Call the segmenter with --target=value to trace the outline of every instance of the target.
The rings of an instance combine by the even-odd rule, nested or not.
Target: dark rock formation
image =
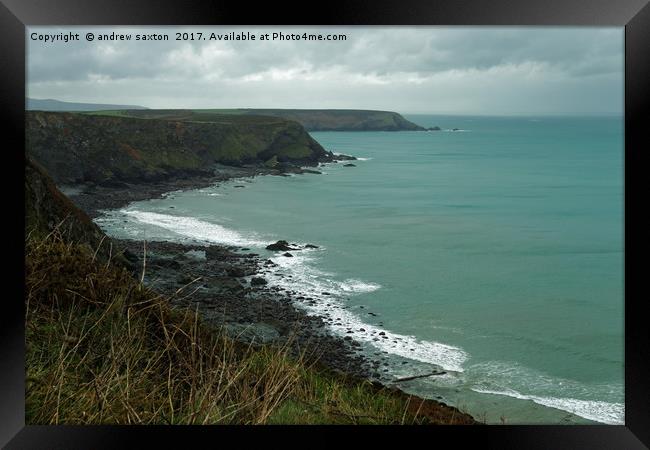
[[[334,158],[336,161],[342,161],[357,160],[357,158],[353,156],[341,154],[336,154],[335,153]]]
[[[268,281],[261,277],[253,277],[250,282],[251,286],[259,286],[268,284]]]
[[[276,251],[280,251],[297,250],[297,248],[291,247],[287,241],[283,240],[280,240],[275,243],[271,244],[267,246],[266,247],[267,250]]]

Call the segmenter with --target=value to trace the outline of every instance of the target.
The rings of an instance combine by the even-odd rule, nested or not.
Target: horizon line
[[[393,112],[405,115],[428,115],[461,116],[508,117],[519,116],[555,116],[559,117],[566,116],[624,116],[624,111],[592,112],[507,112],[498,113],[470,112],[418,111],[402,111],[386,109],[372,108],[346,107],[327,108],[309,107],[209,107],[170,106],[164,107],[152,107],[141,105],[123,105],[115,104],[115,106],[136,106],[152,110],[163,110],[167,109],[172,110],[176,109],[183,110],[261,110],[267,109],[272,110],[339,110],[362,111],[378,111]],[[77,101],[61,100],[54,98],[38,98],[25,96],[26,100],[50,100],[65,103],[92,104],[114,105],[110,102],[106,103],[97,101]]]

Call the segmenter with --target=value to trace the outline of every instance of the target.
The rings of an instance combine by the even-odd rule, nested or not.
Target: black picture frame
[[[5,131],[2,135],[3,156],[7,164],[1,174],[6,209],[4,223],[9,225],[4,238],[4,286],[0,316],[0,444],[9,448],[103,448],[134,447],[137,441],[155,447],[189,446],[197,437],[217,445],[234,432],[239,437],[268,437],[287,427],[256,427],[252,428],[230,427],[25,426],[24,315],[23,270],[24,264],[24,241],[15,237],[24,235],[24,198],[18,192],[23,183],[25,86],[25,26],[36,25],[419,25],[525,25],[625,26],[625,386],[625,426],[505,426],[397,428],[369,427],[353,431],[384,440],[390,435],[405,438],[412,433],[438,446],[473,443],[479,448],[558,448],[627,449],[646,448],[650,445],[649,336],[643,311],[648,295],[642,296],[643,264],[642,232],[648,232],[647,221],[642,220],[636,200],[641,194],[642,166],[646,129],[650,123],[648,100],[650,89],[650,7],[647,0],[556,0],[514,1],[510,0],[402,1],[377,0],[366,3],[340,0],[296,5],[266,2],[254,6],[248,2],[147,0],[0,0],[0,20],[2,119]],[[338,427],[292,427],[289,431],[295,443],[317,431],[321,434],[351,430]]]

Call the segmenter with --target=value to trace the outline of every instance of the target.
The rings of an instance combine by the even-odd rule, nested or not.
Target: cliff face
[[[236,164],[264,162],[274,157],[281,162],[312,165],[329,155],[297,122],[271,117],[218,116],[209,122],[147,119],[106,115],[29,111],[26,115],[26,151],[46,169],[56,183],[97,182],[142,182],[160,180],[174,176],[186,176],[196,174],[207,174],[213,163]]]
[[[102,259],[106,259],[111,256],[115,256],[116,251],[112,254],[111,241],[91,219],[71,202],[65,195],[61,193],[42,167],[28,156],[25,162],[25,232],[35,237],[42,237],[57,229],[67,241],[86,245]],[[116,262],[123,263],[123,256],[115,257]]]
[[[223,120],[223,116],[238,117],[250,117],[257,116],[274,117],[299,122],[307,131],[421,131],[425,129],[407,120],[398,113],[387,111],[361,110],[305,109],[233,109],[229,110],[217,109],[207,110],[124,110],[110,113],[126,116],[145,118],[155,118],[171,120],[194,121],[210,122]]]

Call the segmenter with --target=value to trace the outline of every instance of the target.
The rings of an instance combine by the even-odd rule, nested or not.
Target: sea
[[[278,264],[263,275],[271,285],[299,291],[317,302],[297,306],[328,321],[330,333],[351,336],[362,344],[361,351],[378,364],[375,377],[413,394],[444,401],[489,424],[624,424],[624,221],[624,130],[622,116],[513,117],[405,115],[407,119],[426,127],[440,126],[441,131],[363,132],[314,132],[310,134],[329,151],[356,156],[357,161],[322,164],[318,174],[252,177],[221,182],[211,187],[167,194],[164,198],[133,203],[119,210],[106,211],[95,221],[114,237],[192,243],[218,243],[248,248]],[[281,239],[301,245],[312,244],[319,248],[294,251],[291,258],[265,249],[266,245]],[[399,379],[437,373],[403,382]]]

